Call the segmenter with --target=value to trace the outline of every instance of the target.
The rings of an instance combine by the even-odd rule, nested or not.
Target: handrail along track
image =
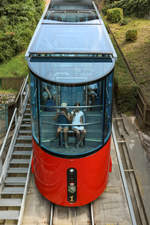
[[[13,115],[11,120],[5,137],[0,151],[0,192],[1,196],[0,203],[0,221],[9,221],[9,222],[13,221],[13,224],[21,225],[22,221],[25,202],[27,192],[27,188],[29,180],[30,171],[32,155],[32,145],[31,143],[32,137],[28,135],[28,131],[31,135],[31,130],[30,107],[28,103],[29,95],[29,89],[28,80],[29,76],[27,76],[24,81],[21,87],[18,97],[20,101],[19,108],[15,108]],[[14,128],[13,135],[7,150],[6,145],[9,141],[10,131]],[[27,129],[23,127],[26,124]]]

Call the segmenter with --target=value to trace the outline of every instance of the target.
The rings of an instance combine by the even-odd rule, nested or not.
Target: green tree
[[[31,38],[36,25],[40,18],[43,10],[43,0],[1,0],[0,3],[0,62],[10,59],[10,58],[26,48]]]

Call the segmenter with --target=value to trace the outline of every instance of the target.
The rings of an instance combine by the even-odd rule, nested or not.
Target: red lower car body
[[[33,140],[33,152],[32,171],[34,172],[35,180],[36,185],[41,194],[50,201],[58,205],[73,207],[77,206],[81,206],[87,204],[91,202],[101,195],[106,187],[108,179],[108,175],[111,170],[110,145],[110,138],[108,141],[100,150],[90,155],[84,157],[71,159],[58,157],[50,154],[41,149],[39,145]],[[67,171],[70,168],[75,168],[77,172],[76,197],[76,202],[68,202]]]

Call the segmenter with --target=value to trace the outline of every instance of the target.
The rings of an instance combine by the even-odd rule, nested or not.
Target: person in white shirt
[[[72,118],[72,126],[73,124],[72,128],[76,134],[77,138],[77,142],[76,147],[83,146],[83,140],[86,134],[86,131],[83,125],[84,115],[84,114],[78,107],[71,112]],[[80,103],[76,103],[75,106],[80,106]]]

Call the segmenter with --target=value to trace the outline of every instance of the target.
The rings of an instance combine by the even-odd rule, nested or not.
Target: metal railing
[[[8,127],[8,105],[6,104],[0,104],[0,137],[4,136]]]
[[[7,132],[2,145],[0,152],[0,184],[2,184],[5,179],[7,171],[13,150],[16,140],[17,136],[21,123],[23,116],[27,103],[29,95],[29,87],[27,81],[28,83],[28,77],[30,76],[27,76],[21,88],[20,95],[20,100],[19,109],[15,108],[14,111],[13,115],[10,122]],[[9,135],[14,126],[15,123],[15,128],[9,146],[4,162],[3,161],[3,156],[5,152],[6,143],[8,142]]]

